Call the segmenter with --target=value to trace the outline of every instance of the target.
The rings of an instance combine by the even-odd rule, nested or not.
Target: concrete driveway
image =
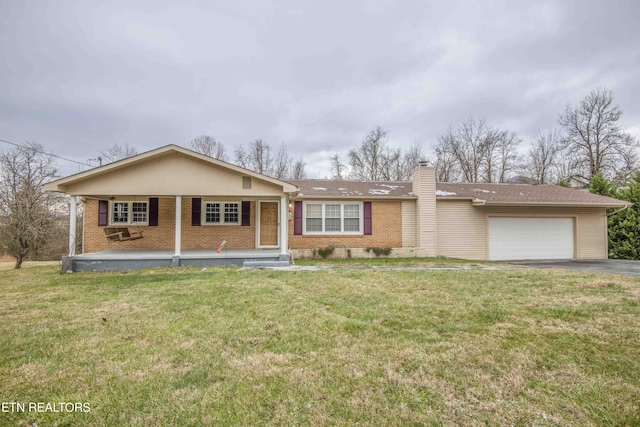
[[[522,261],[514,261],[509,263],[513,264],[541,268],[561,268],[580,271],[626,275],[633,276],[640,276],[640,261],[630,260],[622,260],[608,259],[606,260],[544,260]]]

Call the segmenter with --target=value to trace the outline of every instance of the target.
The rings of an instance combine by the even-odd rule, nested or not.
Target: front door
[[[259,244],[261,247],[270,246],[278,246],[278,202],[264,202],[260,202],[260,229]]]

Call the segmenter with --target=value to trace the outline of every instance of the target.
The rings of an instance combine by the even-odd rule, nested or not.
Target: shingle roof
[[[436,196],[440,199],[454,199],[458,198],[483,200],[488,204],[524,204],[534,205],[538,204],[557,205],[608,206],[613,207],[630,205],[630,203],[616,199],[593,194],[587,191],[574,189],[553,185],[496,184],[472,183],[436,183]]]
[[[620,200],[593,194],[585,191],[551,185],[495,184],[473,183],[436,183],[436,198],[441,200],[452,199],[467,199],[488,204],[525,205],[565,205],[622,207],[630,204]],[[289,180],[288,182],[300,188],[299,198],[350,198],[354,199],[375,198],[388,198],[399,199],[414,198],[412,182],[358,181],[332,180]]]
[[[412,193],[412,182],[362,181],[328,180],[288,180],[288,182],[300,188],[299,197],[322,198],[416,198]]]

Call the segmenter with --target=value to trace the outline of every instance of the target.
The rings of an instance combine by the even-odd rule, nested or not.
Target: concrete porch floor
[[[279,249],[224,249],[219,253],[214,249],[183,250],[180,256],[174,256],[174,250],[134,249],[126,249],[124,250],[110,250],[76,255],[71,257],[63,257],[63,272],[70,271],[102,271],[125,270],[159,267],[193,266],[197,267],[218,266],[241,266],[249,264],[256,265],[288,265],[290,256],[281,254]]]

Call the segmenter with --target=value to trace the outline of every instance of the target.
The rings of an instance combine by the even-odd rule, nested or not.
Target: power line
[[[43,151],[35,150],[38,153],[57,158],[66,161],[75,163],[83,166],[87,166],[91,167],[91,165],[87,163],[83,163],[78,161],[62,157],[51,153],[47,153]],[[4,142],[11,145],[22,148],[27,149],[33,149],[32,147],[28,147],[9,141],[0,138],[0,142]]]

